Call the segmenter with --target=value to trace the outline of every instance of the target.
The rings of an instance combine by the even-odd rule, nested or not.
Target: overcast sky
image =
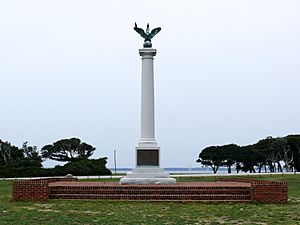
[[[143,39],[132,29],[135,21],[142,28],[149,22],[151,28],[159,26],[163,29],[153,40],[153,47],[157,49],[155,60],[156,138],[161,150],[163,167],[181,167],[198,166],[195,162],[200,151],[206,146],[233,143],[244,145],[254,143],[267,136],[277,137],[300,132],[300,2],[296,0],[195,0],[179,1],[169,0],[135,1],[113,0],[109,1],[89,0],[8,0],[0,0],[0,138],[20,147],[25,140],[39,148],[63,138],[78,137],[97,148],[94,157],[108,156],[108,167],[113,167],[113,150],[117,150],[117,167],[134,167],[135,148],[140,136],[140,94],[141,60],[137,50],[142,47]],[[46,161],[45,166],[54,166],[54,162]]]

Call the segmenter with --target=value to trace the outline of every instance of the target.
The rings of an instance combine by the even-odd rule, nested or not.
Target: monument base
[[[152,184],[161,185],[165,185],[176,184],[176,179],[172,178],[129,178],[125,177],[120,180],[119,183],[123,185],[148,185]]]
[[[169,177],[169,173],[165,172],[164,169],[157,167],[149,167],[143,166],[145,167],[139,167],[135,168],[130,172],[128,172],[126,177],[122,178],[119,182],[121,184],[176,184],[176,179],[172,178]]]
[[[156,184],[163,184],[167,185],[172,184],[176,184],[176,179],[169,177],[169,173],[165,172],[164,169],[160,168],[160,149],[157,144],[153,138],[149,139],[143,138],[141,140],[136,148],[136,168],[133,168],[132,171],[127,173],[127,176],[120,179],[119,184],[130,184],[134,185],[139,184],[143,185],[147,184],[151,185]]]

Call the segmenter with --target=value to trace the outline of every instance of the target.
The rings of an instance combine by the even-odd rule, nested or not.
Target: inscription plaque
[[[137,153],[137,166],[159,166],[159,150],[154,150],[156,149],[150,150],[139,150],[138,148]]]

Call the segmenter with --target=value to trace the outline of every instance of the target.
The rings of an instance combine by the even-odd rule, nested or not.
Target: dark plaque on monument
[[[138,148],[137,153],[137,166],[159,166],[159,150],[139,150]]]

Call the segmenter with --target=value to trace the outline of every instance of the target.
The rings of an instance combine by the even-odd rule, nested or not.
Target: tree
[[[290,135],[286,137],[291,151],[292,157],[291,163],[290,163],[292,167],[293,167],[297,170],[295,171],[300,171],[300,135]]]
[[[197,161],[195,162],[198,162],[206,166],[210,166],[215,174],[218,170],[221,165],[222,165],[223,157],[220,153],[219,155],[219,147],[217,146],[209,146],[211,147],[204,148],[199,155],[199,157]]]
[[[11,149],[6,146],[8,145],[4,145],[1,140],[0,142],[0,149],[1,159],[2,163],[0,164],[8,165],[8,161],[11,157]]]
[[[257,152],[260,152],[264,157],[266,161],[266,163],[269,168],[270,172],[275,172],[275,167],[274,162],[275,162],[277,157],[275,156],[275,152],[272,145],[273,139],[272,137],[267,137],[267,138],[260,140],[255,144],[255,148]]]
[[[285,137],[281,138],[276,138],[278,149],[279,147],[279,152],[278,152],[280,160],[282,160],[284,163],[285,164],[284,167],[286,170],[286,172],[289,172],[291,168],[291,166],[290,166],[293,160],[293,156],[290,145],[289,146],[288,139]]]
[[[17,165],[24,157],[23,152],[17,147],[12,145],[8,142],[3,142],[1,139],[0,142],[0,166],[8,166],[12,167],[17,166]]]
[[[241,147],[237,156],[238,157],[241,164],[241,168],[240,169],[245,172],[255,173],[255,167],[259,167],[259,173],[261,170],[261,168],[265,161],[263,155],[258,152],[254,151],[254,145],[246,145],[248,146],[243,146]]]
[[[24,157],[22,165],[23,166],[39,167],[40,169],[42,166],[42,158],[39,154],[39,152],[36,146],[28,146],[28,142],[27,141],[23,143],[21,151],[22,149],[24,156]]]
[[[93,159],[84,159],[74,162],[70,162],[66,164],[63,166],[57,166],[53,169],[55,173],[59,175],[63,175],[70,174],[78,176],[89,175],[111,175],[111,171],[106,168],[107,160],[106,156],[105,158]]]
[[[283,156],[282,155],[285,150],[286,152],[287,142],[283,140],[285,139],[279,138],[268,137],[266,138],[261,140],[257,143],[254,146],[256,152],[260,152],[263,156],[264,157],[266,162],[269,167],[270,172],[276,172],[276,164],[278,169],[277,170],[278,172],[282,172],[282,167],[280,163],[281,160],[283,160]]]
[[[44,158],[48,158],[57,161],[69,162],[73,162],[78,161],[84,159],[88,159],[93,153],[95,149],[94,147],[81,141],[80,139],[76,138],[72,138],[68,139],[63,139],[53,143],[53,144],[48,145],[44,146],[41,150],[42,156]]]
[[[235,156],[239,150],[241,148],[238,145],[234,144],[227,144],[229,145],[218,146],[218,151],[222,160],[221,166],[222,165],[223,165],[227,167],[228,171],[228,173],[231,173],[231,166],[234,165],[235,161]]]
[[[264,168],[266,173],[268,165],[270,172],[283,172],[282,162],[287,172],[295,170],[300,172],[300,135],[289,135],[287,136],[274,138],[270,136],[257,142],[256,144],[244,146],[238,146],[234,144],[219,146],[211,146],[206,148],[199,154],[199,158],[197,161],[207,166],[211,166],[215,174],[220,166],[227,166],[228,170],[228,173],[231,173],[231,168],[235,163],[237,173],[241,170],[245,172],[255,173],[257,168],[258,170],[259,174],[264,166]]]

